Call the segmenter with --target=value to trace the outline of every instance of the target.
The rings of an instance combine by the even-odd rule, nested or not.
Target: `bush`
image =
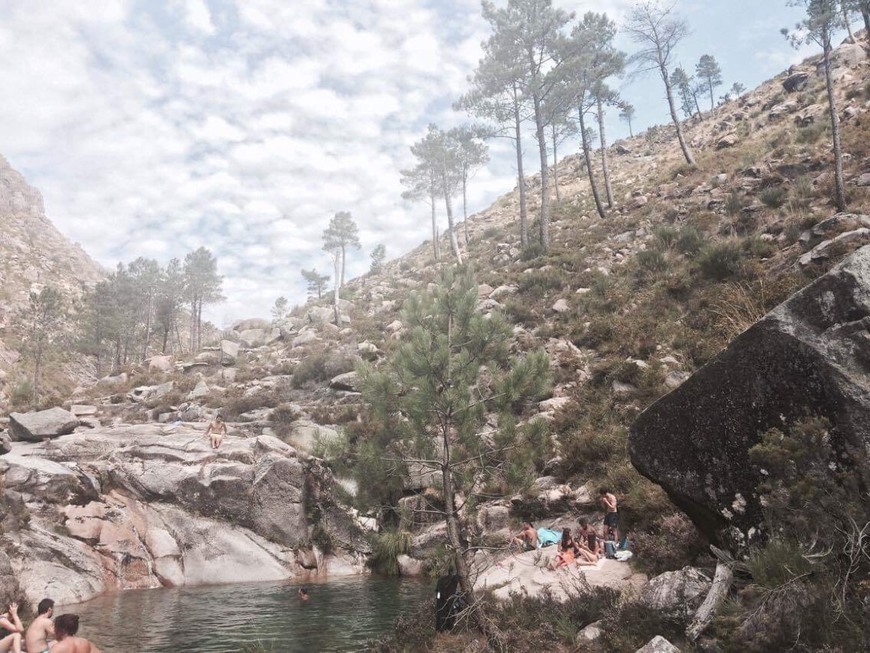
[[[727,214],[731,216],[736,216],[743,212],[743,203],[742,199],[738,193],[735,191],[729,194],[725,202],[724,206]]]
[[[237,421],[240,415],[260,408],[275,408],[285,400],[282,391],[278,389],[269,389],[247,394],[230,394],[225,397],[212,399],[209,403],[213,407],[219,407],[214,405],[222,402],[221,413],[227,422]]]
[[[536,242],[533,242],[526,245],[521,252],[521,260],[526,261],[530,261],[538,258],[542,256],[546,253],[542,245]]]
[[[279,438],[283,438],[289,435],[291,424],[300,418],[298,411],[290,404],[286,403],[282,403],[274,408],[270,416],[270,421],[273,430]]]
[[[785,204],[787,197],[787,190],[781,186],[773,186],[760,191],[759,198],[762,203],[769,208],[776,209],[780,208]]]
[[[638,253],[636,259],[641,270],[648,273],[655,274],[665,271],[668,266],[667,260],[662,252],[656,249],[644,250]]]
[[[397,559],[399,555],[406,555],[410,553],[411,537],[409,533],[393,529],[383,531],[375,536],[372,546],[372,553],[368,561],[369,567],[376,573],[388,576],[400,576],[400,571]]]
[[[681,228],[677,242],[677,247],[680,252],[687,256],[694,256],[700,251],[704,244],[705,240],[703,235],[699,229],[692,225],[686,225]]]
[[[523,274],[520,278],[518,284],[519,292],[528,294],[535,298],[542,298],[548,291],[557,290],[561,290],[565,283],[565,278],[561,271],[554,269],[549,269]]]
[[[633,537],[638,563],[649,573],[653,575],[681,568],[695,563],[699,555],[705,552],[706,544],[703,537],[688,518],[681,513],[673,513],[657,519],[649,531],[635,533]]]
[[[704,247],[697,258],[697,262],[702,275],[706,278],[717,281],[722,281],[737,275],[741,268],[743,254],[738,244],[727,241],[722,243],[712,244]]]
[[[314,384],[325,382],[340,374],[354,370],[354,361],[338,353],[327,350],[322,350],[306,357],[294,370],[292,380],[293,388],[300,388]]]
[[[816,143],[826,131],[826,125],[823,121],[818,123],[815,123],[803,128],[799,129],[795,137],[795,142],[799,144],[805,144],[810,145]]]
[[[655,237],[662,249],[672,249],[676,244],[679,234],[677,229],[668,225],[663,225],[655,228],[653,231]]]

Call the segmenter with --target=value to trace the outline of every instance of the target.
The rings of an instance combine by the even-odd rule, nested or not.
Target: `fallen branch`
[[[717,565],[712,585],[704,601],[696,612],[692,621],[686,631],[686,635],[690,641],[696,641],[715,616],[719,608],[727,596],[733,581],[733,572],[730,565],[719,561]]]

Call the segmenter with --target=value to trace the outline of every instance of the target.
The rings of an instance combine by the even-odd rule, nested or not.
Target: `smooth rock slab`
[[[711,540],[736,549],[764,522],[756,489],[761,477],[750,463],[749,451],[766,431],[799,422],[809,414],[826,418],[832,423],[831,442],[834,450],[868,450],[870,437],[870,247],[864,247],[836,267],[793,296],[739,336],[724,351],[675,390],[646,409],[631,427],[629,439],[630,458],[640,472],[663,487],[670,497]]]
[[[51,438],[71,433],[79,424],[78,418],[72,413],[59,407],[55,407],[47,410],[27,413],[11,413],[9,427],[11,437],[16,440],[38,442],[46,438]]]
[[[636,653],[680,653],[680,649],[661,636],[656,636],[641,648],[636,651]]]

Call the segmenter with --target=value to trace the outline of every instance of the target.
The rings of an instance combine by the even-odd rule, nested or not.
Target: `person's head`
[[[54,601],[49,598],[43,598],[39,603],[37,607],[37,612],[39,616],[45,616],[50,617],[53,611]]]
[[[524,529],[528,530],[529,529],[534,529],[534,527],[532,523],[530,522],[524,522]]]
[[[579,520],[579,525],[581,529],[585,530],[588,526],[588,520],[584,518]]]
[[[599,490],[599,494],[602,496],[607,496],[605,495],[610,494],[610,492],[609,488],[605,487],[601,487]]]
[[[307,589],[303,587],[299,589],[298,593],[299,597],[305,600],[307,600],[309,595]]]
[[[58,640],[68,636],[74,636],[77,634],[79,625],[79,617],[75,614],[65,614],[58,617],[54,620],[54,627]]]
[[[570,528],[563,528],[562,535],[562,542],[563,546],[567,546],[570,541],[571,537],[571,532]]]
[[[216,422],[221,423],[224,421],[224,417],[220,414],[218,414],[215,418],[215,420]]]

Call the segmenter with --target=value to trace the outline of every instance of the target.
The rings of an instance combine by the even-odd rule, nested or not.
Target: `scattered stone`
[[[387,332],[393,334],[397,333],[403,329],[403,325],[401,321],[397,320],[394,320],[384,328]]]
[[[305,330],[293,339],[291,346],[293,348],[311,344],[320,340],[316,332],[311,330]]]
[[[96,406],[92,405],[73,404],[70,409],[70,412],[77,417],[92,416],[96,414],[98,410]]]
[[[687,566],[678,571],[666,572],[651,579],[642,589],[639,597],[639,601],[649,607],[667,614],[675,616],[685,616],[694,612],[704,599],[712,584],[711,580],[697,569]]]
[[[22,441],[39,442],[45,438],[52,438],[71,433],[79,424],[79,419],[71,412],[58,407],[45,410],[26,413],[10,413],[9,430],[12,440]]]
[[[405,554],[401,554],[396,558],[399,568],[399,572],[402,577],[419,577],[424,575],[426,568],[425,563]]]
[[[481,299],[485,299],[491,296],[494,289],[488,284],[478,284],[478,297]]]
[[[539,409],[543,412],[554,412],[562,408],[571,402],[571,399],[567,397],[555,397],[541,401],[538,404]]]
[[[656,636],[641,648],[636,651],[636,653],[681,653],[680,649],[661,636]]]
[[[615,397],[619,399],[625,399],[630,397],[637,392],[637,388],[633,385],[614,380],[611,385],[612,392]]]
[[[352,371],[335,376],[331,380],[329,386],[334,390],[354,392],[360,392],[358,373],[356,371]]]
[[[236,343],[229,340],[222,340],[220,344],[220,364],[227,366],[231,366],[235,364],[239,353],[239,345]]]
[[[370,361],[377,360],[381,353],[377,346],[372,343],[365,341],[357,345],[358,354],[364,359]]]
[[[5,432],[0,432],[0,456],[11,452],[12,448],[11,442],[12,442],[11,438],[9,434]]]
[[[209,386],[203,381],[199,381],[192,391],[188,394],[188,400],[193,400],[200,399],[207,396],[210,391]]]
[[[551,308],[551,310],[559,314],[564,313],[570,310],[570,306],[565,298],[561,298],[555,302]]]
[[[677,371],[670,371],[665,378],[664,383],[669,389],[674,390],[691,377],[691,374],[687,372]]]
[[[584,645],[599,639],[603,633],[602,625],[602,621],[596,621],[586,626],[577,634],[576,643],[582,649]]]
[[[154,371],[169,372],[174,368],[173,357],[170,355],[158,355],[150,358],[147,362],[149,371]]]
[[[861,187],[865,187],[870,186],[870,171],[859,176],[856,181],[857,186]]]
[[[490,294],[491,299],[499,300],[503,297],[515,294],[518,290],[518,287],[514,285],[502,285],[493,290]]]
[[[716,144],[716,149],[719,150],[733,147],[737,145],[739,141],[736,134],[727,134],[719,139]]]
[[[789,75],[782,83],[783,89],[789,93],[802,91],[807,85],[810,75],[805,72],[799,72]]]

